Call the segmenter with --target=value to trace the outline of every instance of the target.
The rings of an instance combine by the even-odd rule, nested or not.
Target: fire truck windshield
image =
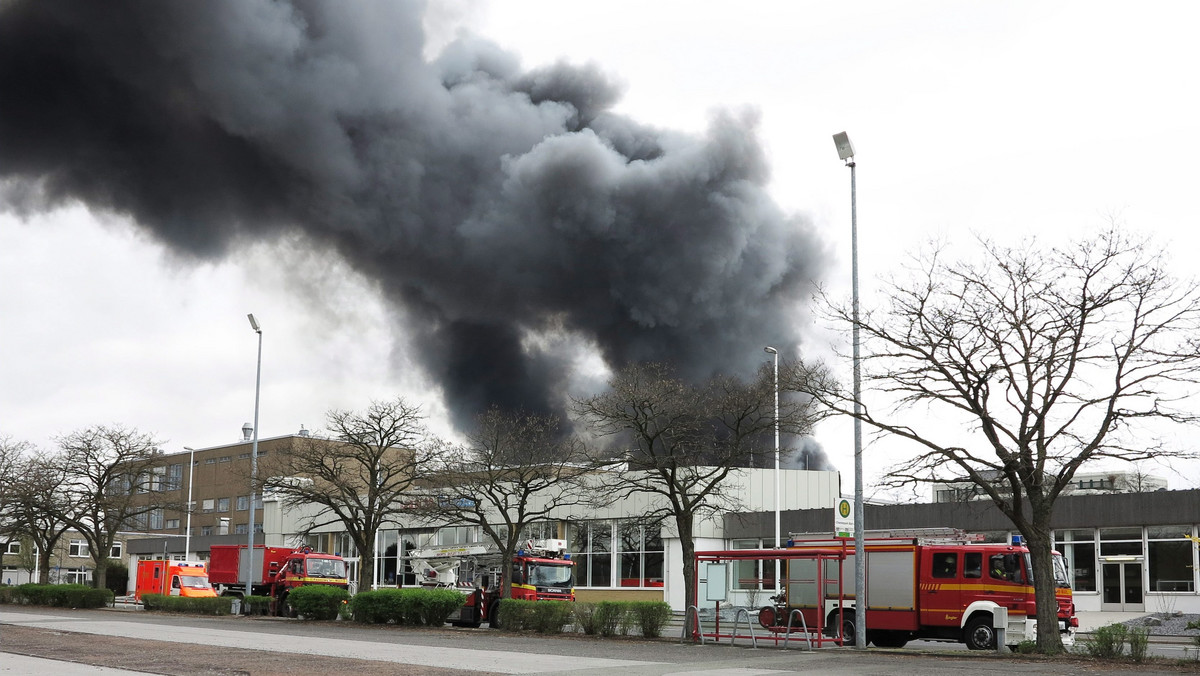
[[[528,583],[535,586],[572,587],[572,572],[573,566],[567,565],[532,563],[528,564]]]
[[[1054,552],[1053,560],[1053,564],[1056,587],[1061,588],[1070,588],[1071,586],[1067,569],[1064,557],[1059,552]]]
[[[311,577],[342,578],[346,578],[346,570],[344,561],[334,559],[310,558],[307,562],[307,575]]]

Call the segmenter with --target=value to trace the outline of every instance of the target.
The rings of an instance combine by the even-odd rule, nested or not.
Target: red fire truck
[[[872,534],[865,539],[866,567],[866,640],[880,647],[901,647],[913,639],[939,639],[965,643],[971,649],[988,649],[996,646],[995,617],[1007,616],[1005,643],[1011,646],[1025,640],[1036,640],[1035,596],[1029,550],[1018,542],[1007,544],[982,543],[981,536],[906,537],[888,534]],[[821,626],[831,635],[840,632],[846,646],[855,638],[854,557],[853,540],[794,536],[787,551],[844,547],[849,550],[844,561],[822,560],[823,571],[818,571],[817,558],[788,560],[784,587],[775,607],[764,607],[759,614],[760,625],[781,632],[792,610],[800,610],[808,627]],[[1054,567],[1059,627],[1064,645],[1072,645],[1078,624],[1065,563],[1055,552]]]
[[[422,586],[457,588],[467,594],[466,603],[447,620],[457,625],[477,627],[486,619],[493,628],[498,627],[498,609],[505,569],[500,552],[493,544],[476,543],[414,550],[409,554],[410,566]],[[514,556],[509,574],[511,581],[511,598],[529,600],[561,600],[574,601],[573,580],[574,563],[566,553],[566,540],[529,540]]]
[[[254,569],[250,570],[250,557],[246,556],[247,545],[214,545],[210,547],[209,578],[222,596],[239,596],[254,595],[273,597],[275,614],[281,615],[287,612],[286,599],[291,590],[302,585],[319,584],[348,588],[348,583],[345,563],[341,556],[317,553],[308,547],[299,548],[255,546]],[[245,589],[248,575],[250,579],[250,589]]]

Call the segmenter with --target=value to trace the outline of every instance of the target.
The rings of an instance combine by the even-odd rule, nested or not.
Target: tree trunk
[[[1038,519],[1031,531],[1025,535],[1030,553],[1034,579],[1037,617],[1037,645],[1039,652],[1050,654],[1061,653],[1064,649],[1058,623],[1058,605],[1053,567],[1053,555],[1049,527],[1040,523],[1044,520]]]
[[[693,538],[693,516],[689,513],[676,514],[676,522],[681,544],[683,575],[685,590],[685,609],[698,604],[697,593],[697,572],[695,562],[695,546]]]
[[[92,583],[93,588],[98,589],[106,589],[108,563],[106,556],[98,557],[94,560],[95,566]]]
[[[49,548],[43,548],[38,552],[39,568],[39,576],[38,583],[45,585],[50,584],[50,571],[53,551]]]

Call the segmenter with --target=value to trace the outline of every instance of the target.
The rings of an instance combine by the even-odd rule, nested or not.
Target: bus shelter
[[[711,639],[718,643],[727,637],[733,644],[738,639],[748,639],[757,646],[755,625],[777,644],[782,641],[786,647],[793,634],[800,634],[810,647],[830,643],[841,646],[843,641],[840,630],[827,637],[825,629],[832,624],[826,616],[827,601],[836,601],[836,627],[843,626],[841,614],[844,606],[843,568],[848,552],[843,541],[842,546],[810,547],[791,549],[749,549],[697,551],[694,557],[696,568],[696,599],[714,602],[716,610],[711,631],[705,629],[697,606],[690,606],[686,612],[682,639],[690,635],[693,642]],[[763,565],[778,561],[783,575],[783,584],[778,595],[770,597],[773,603],[753,612],[744,608],[738,608],[732,627],[721,628],[721,602],[727,602],[732,583],[729,564],[747,560],[761,561]],[[705,598],[701,599],[700,582],[702,578],[706,581]]]

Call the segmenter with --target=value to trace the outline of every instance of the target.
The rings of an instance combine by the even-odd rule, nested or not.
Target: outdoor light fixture
[[[781,544],[780,497],[780,445],[779,430],[780,426],[779,413],[779,389],[778,372],[779,354],[775,347],[768,346],[763,349],[766,353],[774,355],[774,471],[775,493],[775,548],[779,549]],[[780,570],[780,560],[775,558],[775,579],[776,595],[781,591]]]
[[[861,376],[858,273],[856,201],[856,164],[854,160],[855,151],[847,133],[841,132],[832,136],[840,157],[851,170],[851,217],[852,279],[852,319],[854,426],[854,483],[855,595],[855,599],[865,599],[865,560],[862,449],[861,408]],[[855,603],[855,648],[866,649],[865,621],[866,617],[866,603]]]
[[[248,560],[246,584],[245,589],[248,595],[253,583],[255,552],[254,548],[255,534],[255,504],[257,477],[257,467],[259,428],[259,410],[261,383],[262,342],[263,334],[260,326],[253,314],[247,314],[249,323],[258,336],[258,355],[256,373],[255,404],[251,461],[251,478],[248,511],[249,520],[248,527]]]
[[[194,458],[194,449],[189,447],[183,449],[189,451],[189,464],[187,509],[185,539],[185,547],[184,562],[190,560],[190,549],[191,527],[193,505],[192,498],[193,494]]]
[[[832,136],[839,154],[839,158],[843,160],[852,160],[855,154],[853,146],[846,132],[842,132]]]

